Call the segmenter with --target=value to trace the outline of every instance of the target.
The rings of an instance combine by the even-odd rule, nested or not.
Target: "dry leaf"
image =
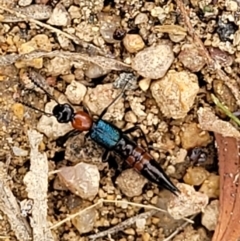
[[[235,241],[239,240],[240,234],[239,224],[240,218],[240,196],[239,173],[240,166],[239,157],[239,148],[240,142],[234,138],[230,137],[223,137],[222,135],[215,133],[216,142],[217,142],[219,162],[220,186],[220,211],[219,215],[218,222],[212,241]]]

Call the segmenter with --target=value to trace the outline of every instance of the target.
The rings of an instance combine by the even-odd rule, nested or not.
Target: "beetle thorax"
[[[83,111],[80,111],[76,112],[72,121],[72,124],[73,128],[74,128],[80,131],[87,131],[91,129],[93,122],[92,118],[89,115],[89,114]]]

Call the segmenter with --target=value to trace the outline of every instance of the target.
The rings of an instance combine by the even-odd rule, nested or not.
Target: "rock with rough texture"
[[[196,75],[185,71],[178,72],[174,70],[170,70],[163,78],[156,81],[152,83],[151,88],[150,88],[153,96],[158,106],[164,115],[167,117],[175,119],[184,118],[193,105],[195,98],[199,90],[198,80]]]
[[[144,48],[145,46],[145,44],[143,40],[140,35],[136,34],[128,34],[124,37],[123,42],[123,44],[126,49],[129,53],[135,53]]]
[[[18,3],[19,6],[24,7],[30,5],[32,2],[32,0],[19,0]]]
[[[71,61],[67,59],[59,57],[54,57],[54,58],[50,60],[50,61],[46,63],[46,68],[49,73],[51,73],[52,76],[56,76],[65,74],[69,74],[70,73],[71,65]]]
[[[85,211],[72,219],[72,222],[75,227],[81,234],[84,233],[91,232],[94,227],[97,217],[97,211],[93,208],[91,209],[85,210]],[[82,210],[76,210],[78,212]]]
[[[196,192],[192,186],[185,184],[178,183],[177,186],[181,193],[176,197],[175,197],[168,203],[168,207],[167,208],[170,215],[175,219],[181,219],[188,216],[196,214],[204,210],[208,203],[209,199],[207,195],[199,192]]]
[[[84,105],[87,106],[91,113],[98,115],[100,115],[104,108],[106,108],[114,99],[119,94],[121,90],[117,89],[113,89],[113,85],[111,84],[106,84],[102,85],[98,85],[94,88],[88,88],[87,93],[84,98]],[[123,98],[120,98],[107,112],[104,116],[107,120],[113,120],[115,121],[122,120],[124,115],[124,109]]]
[[[28,151],[16,146],[12,146],[12,150],[14,155],[17,156],[24,157],[22,156],[27,156],[28,155]]]
[[[99,187],[100,175],[98,170],[96,166],[82,162],[74,166],[68,166],[62,167],[58,173],[58,175],[60,179],[70,191],[84,199],[88,199],[91,200],[97,195]]]
[[[70,85],[68,85],[65,93],[69,101],[74,104],[80,104],[82,101],[87,91],[87,88],[82,84],[78,82],[74,81],[72,81]]]
[[[173,241],[207,241],[211,241],[211,238],[210,240],[209,236],[204,228],[200,228],[196,229],[195,227],[192,227],[192,225],[188,225],[188,226],[184,228],[182,232],[178,233],[172,240]]]
[[[135,171],[132,169],[127,169],[120,174],[117,179],[117,182],[120,189],[125,195],[129,197],[133,197],[138,196],[142,194],[142,189],[145,184],[146,184],[147,180]]]
[[[137,53],[135,57],[132,61],[132,68],[137,71],[139,75],[141,75],[146,78],[154,79],[158,79],[163,77],[164,76],[171,65],[174,59],[174,56],[171,45],[162,43],[155,46],[148,47],[141,51]]]
[[[44,34],[39,34],[35,36],[29,41],[24,43],[22,43],[18,48],[19,54],[26,54],[36,50],[40,51],[40,50],[49,52],[50,51],[52,50],[52,45],[50,40],[48,36]],[[43,58],[37,58],[29,60],[24,60],[24,58],[21,60],[16,61],[15,66],[18,68],[20,68],[28,66],[33,67],[38,69],[42,68],[43,64]]]
[[[213,173],[211,173],[208,177],[203,183],[200,188],[199,191],[206,194],[209,198],[219,198],[220,186],[219,188],[220,181],[220,177],[217,175]]]
[[[201,54],[199,50],[192,44],[193,45],[186,45],[182,48],[184,48],[180,53],[178,57],[185,67],[187,68],[192,72],[197,72],[201,70],[204,66],[206,63],[204,58]]]
[[[197,123],[191,122],[193,123],[185,124],[181,127],[180,138],[182,147],[185,149],[189,150],[189,149],[201,146],[207,146],[211,141],[211,137],[209,133],[200,129]]]
[[[210,175],[209,172],[202,167],[190,167],[187,169],[187,173],[186,173],[183,178],[184,182],[190,185],[197,186],[201,185],[207,178]]]
[[[70,22],[70,18],[69,14],[65,8],[61,3],[60,3],[56,5],[56,6],[53,10],[52,14],[49,20],[48,19],[48,24],[58,26],[67,26]]]
[[[214,231],[216,227],[219,214],[219,201],[217,200],[213,200],[205,209],[204,213],[202,215],[202,219],[201,221],[203,226],[204,226],[210,231]]]

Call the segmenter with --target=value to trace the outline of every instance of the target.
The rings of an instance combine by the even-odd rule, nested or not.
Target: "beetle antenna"
[[[53,100],[58,104],[60,104],[55,97],[48,92],[44,87],[33,78],[30,78],[32,82],[46,94],[49,98]]]
[[[37,111],[49,117],[53,116],[53,114],[51,113],[49,113],[37,108],[30,104],[25,102],[18,99],[16,99],[16,102],[23,104],[24,106],[28,106],[27,107]]]

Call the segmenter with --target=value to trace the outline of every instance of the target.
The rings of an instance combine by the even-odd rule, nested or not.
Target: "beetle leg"
[[[56,140],[57,145],[63,147],[65,143],[68,139],[69,138],[77,135],[81,132],[78,130],[74,129],[70,131],[65,134],[66,135],[61,136],[58,138]]]
[[[110,154],[111,154],[109,150],[106,149],[103,154],[102,157],[102,162],[105,162],[103,163],[108,162],[108,160],[110,156]]]

